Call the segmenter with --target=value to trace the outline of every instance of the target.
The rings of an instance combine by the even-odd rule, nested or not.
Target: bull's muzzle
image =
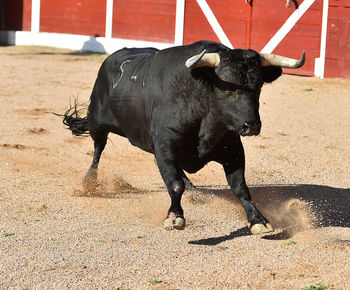
[[[259,135],[261,130],[261,122],[249,123],[248,124],[247,122],[243,124],[240,129],[240,132],[239,132],[241,136],[248,136]]]

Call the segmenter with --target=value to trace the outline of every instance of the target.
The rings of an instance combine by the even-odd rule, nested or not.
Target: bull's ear
[[[270,83],[272,82],[281,76],[282,72],[282,68],[278,66],[264,66],[266,67],[262,67],[263,71],[263,79],[265,83]]]

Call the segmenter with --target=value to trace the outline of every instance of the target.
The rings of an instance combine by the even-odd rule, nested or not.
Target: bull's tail
[[[88,121],[88,120],[87,116],[83,117],[79,114],[83,111],[86,111],[86,108],[80,108],[79,110],[77,102],[75,99],[73,107],[70,103],[70,106],[68,110],[63,114],[52,113],[58,116],[63,118],[63,124],[68,127],[65,127],[70,130],[71,130],[73,135],[78,136],[89,136]]]

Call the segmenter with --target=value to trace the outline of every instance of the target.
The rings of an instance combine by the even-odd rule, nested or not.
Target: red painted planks
[[[338,78],[345,78],[350,79],[350,61],[335,59],[331,59],[327,58],[326,60],[325,71],[325,77],[333,78],[337,77]]]
[[[77,1],[63,0],[57,1],[41,0],[40,25],[40,32],[48,32],[67,33],[96,36],[94,35],[104,36],[105,30],[106,6],[106,1],[83,0]]]
[[[350,7],[350,0],[330,0],[329,2],[329,6],[344,7]]]
[[[175,1],[159,0],[120,0],[114,2],[113,29],[112,36],[121,38],[142,40],[162,42],[174,42],[176,5]]]
[[[31,29],[31,12],[32,0],[23,0],[23,8],[22,25],[22,30],[26,31],[30,31]]]
[[[335,4],[339,4],[339,6],[335,6],[329,7],[328,28],[327,39],[326,58],[326,62],[325,77],[337,77],[350,78],[350,7],[346,7],[342,6],[346,1],[338,1],[341,3],[335,3],[336,1],[331,1]]]
[[[346,21],[342,20],[329,20],[328,32],[327,47],[327,58],[333,58],[346,59],[350,60],[350,19]]]

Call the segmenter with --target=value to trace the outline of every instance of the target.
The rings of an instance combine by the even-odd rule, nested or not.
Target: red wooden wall
[[[22,30],[26,31],[30,31],[31,29],[31,14],[32,0],[23,0],[23,9],[22,26]]]
[[[326,54],[325,77],[337,77],[350,78],[350,0],[330,0],[329,7],[328,27],[327,42]]]
[[[285,1],[267,0],[254,0],[252,6],[242,1],[231,1],[209,0],[207,2],[217,19],[225,33],[235,48],[251,48],[260,52],[268,42],[275,34],[294,11],[285,7]],[[322,0],[316,0],[314,4],[306,12],[273,52],[295,58],[300,58],[302,49],[306,51],[307,57],[306,63],[300,70],[299,68],[297,74],[314,75],[314,59],[319,56],[321,32],[322,6]],[[186,5],[184,39],[184,43],[187,44],[201,39],[218,40],[206,18],[195,0],[187,0]],[[293,72],[290,70],[284,70],[287,72]]]
[[[174,42],[175,23],[176,5],[176,1],[162,0],[120,0],[114,1],[113,14],[113,25],[112,36],[121,38],[152,41],[170,43]]]
[[[207,0],[208,4],[231,42],[235,48],[250,48],[260,51],[294,11],[294,7],[290,9],[286,8],[284,0],[254,0],[252,5],[246,4],[244,0]],[[114,0],[112,36],[120,38],[152,41],[170,43],[174,43],[176,0]],[[41,0],[40,23],[40,31],[95,36],[105,36],[106,1],[86,0],[62,0],[58,1],[46,0]],[[301,51],[306,50],[307,60],[303,68],[296,70],[285,70],[286,72],[310,75],[314,75],[314,59],[319,57],[320,51],[320,46],[323,0],[316,0],[282,41],[273,52],[296,58],[300,57]],[[350,78],[350,0],[329,0],[329,8],[325,71],[325,77],[337,77]],[[204,39],[219,41],[199,6],[196,0],[186,0],[184,30],[184,44]],[[4,0],[5,16],[4,30],[31,30],[31,10],[32,0]],[[303,0],[297,0],[300,6]]]
[[[86,0],[73,1],[69,0],[51,1],[53,0],[41,0],[40,23],[40,32],[48,32],[65,33],[85,35],[96,36],[105,36],[106,5],[106,1]]]

